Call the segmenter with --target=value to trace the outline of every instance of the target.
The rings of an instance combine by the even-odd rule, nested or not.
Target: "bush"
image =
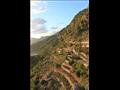
[[[79,64],[76,68],[76,74],[79,78],[81,74],[82,76],[85,72],[85,68],[84,70],[83,67],[80,65],[79,67]]]
[[[74,63],[73,59],[72,61],[69,61],[69,65],[73,65]]]
[[[34,83],[36,86],[39,82],[39,80],[35,80]]]
[[[56,68],[60,68],[61,66],[61,64],[56,64]]]
[[[41,85],[47,86],[48,82],[49,81],[43,80],[41,81]]]
[[[79,68],[76,72],[76,74],[79,78],[80,77],[81,71]]]

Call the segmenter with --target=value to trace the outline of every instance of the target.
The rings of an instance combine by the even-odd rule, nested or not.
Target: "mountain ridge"
[[[75,16],[68,26],[67,26],[64,28],[59,32],[58,33],[48,37],[48,38],[45,42],[47,41],[49,42],[51,38],[55,38],[55,41],[53,41],[54,44],[56,40],[56,43],[58,43],[62,40],[64,39],[62,38],[65,38],[69,41],[71,38],[68,37],[71,36],[74,40],[74,42],[77,38],[79,40],[77,41],[83,40],[81,39],[83,38],[84,40],[84,37],[84,35],[81,35],[81,36],[79,34],[81,34],[82,30],[82,28],[85,28],[85,30],[88,30],[89,26],[86,27],[85,23],[88,23],[87,25],[89,25],[88,18],[90,18],[88,16],[88,12],[86,12],[90,10],[88,9],[89,8],[85,9],[82,11],[81,11],[77,14]],[[31,46],[31,52],[37,51],[37,53],[41,50],[43,49],[40,47],[40,44],[45,43],[43,42],[45,41],[39,41],[41,42],[37,42],[35,46],[35,44]],[[87,20],[83,21],[79,20],[82,18],[82,19],[86,18],[87,16]],[[75,28],[73,28],[74,30],[75,31],[70,31],[73,30],[69,28],[73,27]],[[87,34],[89,34],[89,31],[86,31],[88,32],[84,32]],[[90,36],[85,37],[88,39],[89,37]],[[78,22],[75,21],[78,20]],[[55,46],[57,45],[52,45]],[[81,14],[82,12],[82,16]],[[67,36],[68,38],[66,38]],[[77,37],[81,37],[79,38]],[[86,15],[83,15],[84,14]],[[79,30],[76,30],[77,29]]]

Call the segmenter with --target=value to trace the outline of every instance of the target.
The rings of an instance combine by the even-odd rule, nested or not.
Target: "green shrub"
[[[80,73],[81,73],[80,69],[76,71],[76,75],[79,77],[80,77]]]

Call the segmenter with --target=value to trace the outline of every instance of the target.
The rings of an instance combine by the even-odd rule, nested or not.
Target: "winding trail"
[[[72,90],[74,90],[74,86],[72,81],[71,80],[68,75],[63,72],[62,69],[55,69],[54,73],[55,72],[60,73],[62,75],[66,78],[72,87]]]
[[[73,68],[69,65],[65,63],[63,63],[60,68],[57,68],[53,71],[56,72],[57,72],[63,75],[68,81],[72,87],[72,90],[74,90],[76,86],[77,83],[78,85],[78,82],[80,78],[79,79],[73,71],[71,71],[72,69]],[[68,70],[69,67],[71,69],[69,70]],[[64,67],[67,66],[68,68]]]

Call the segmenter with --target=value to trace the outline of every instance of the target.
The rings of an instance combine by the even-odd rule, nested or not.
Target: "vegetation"
[[[31,51],[32,53],[36,53],[39,55],[35,56],[31,56],[31,60],[30,81],[31,82],[30,84],[31,90],[63,90],[64,87],[64,89],[66,90],[70,90],[71,88],[70,82],[65,78],[65,76],[60,73],[56,72],[53,72],[55,68],[56,69],[61,69],[62,63],[64,63],[66,59],[70,62],[68,64],[73,67],[76,76],[77,75],[79,78],[80,76],[78,85],[85,88],[85,90],[88,90],[89,84],[89,71],[88,73],[89,68],[84,66],[84,64],[80,58],[78,57],[79,55],[79,53],[84,52],[88,57],[89,55],[89,48],[83,48],[80,42],[89,41],[89,9],[84,9],[84,10],[79,12],[73,19],[69,25],[64,28],[59,32],[58,33],[36,43],[31,45]],[[73,48],[78,54],[78,56],[73,53]],[[71,60],[68,60],[68,54],[70,56],[72,56],[69,59]],[[60,53],[58,53],[58,52],[60,48]],[[63,85],[60,83],[61,81],[63,84]],[[47,79],[52,78],[49,80]],[[80,61],[79,63],[77,62]]]
[[[56,68],[60,68],[61,66],[61,64],[56,64]]]

